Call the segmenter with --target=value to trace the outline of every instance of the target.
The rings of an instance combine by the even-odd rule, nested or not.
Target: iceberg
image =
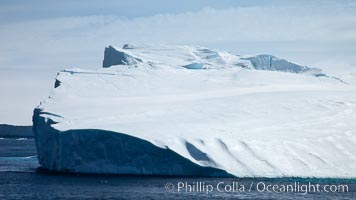
[[[316,68],[310,68],[306,66],[299,65],[288,61],[284,59],[278,58],[274,56],[265,54],[255,56],[246,58],[243,59],[250,60],[255,69],[262,70],[282,71],[289,72],[297,73],[301,73],[312,70],[321,73],[321,70]]]
[[[121,48],[109,47],[105,49],[103,67],[95,70],[89,70],[76,68],[60,71],[56,78],[55,85],[49,97],[34,109],[33,126],[39,163],[44,168],[57,171],[79,173],[159,175],[201,176],[224,177],[236,176],[243,177],[279,177],[283,176],[304,177],[356,177],[356,120],[356,89],[354,85],[323,76],[311,76],[304,72],[312,68],[301,68],[283,62],[277,66],[272,63],[273,69],[257,70],[257,63],[264,63],[265,57],[256,62],[245,57],[201,47],[191,46],[172,46],[168,45],[148,46],[125,45]]]
[[[120,51],[113,47],[114,46],[110,46],[106,48],[105,49],[104,56],[103,67],[109,67],[113,65],[123,65],[121,64],[127,65],[131,65],[136,64],[142,60],[135,58],[134,57],[130,55],[125,53],[124,51]],[[124,45],[124,50],[125,48],[127,49],[129,47],[125,46]]]

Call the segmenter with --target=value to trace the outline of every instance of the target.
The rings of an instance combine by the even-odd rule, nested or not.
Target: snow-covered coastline
[[[107,48],[103,68],[96,70],[70,69],[59,72],[55,86],[49,98],[43,101],[34,113],[33,122],[39,161],[44,168],[61,171],[91,173],[166,175],[185,175],[271,177],[293,176],[308,177],[356,177],[356,132],[355,114],[356,102],[356,91],[355,86],[327,76],[320,76],[320,70],[286,62],[274,62],[275,57],[269,57],[266,67],[256,67],[251,60],[245,57],[199,47],[181,46],[138,46],[126,45],[123,49],[112,47]],[[262,61],[256,63],[265,63],[267,57],[262,57]],[[281,64],[274,67],[272,62]]]

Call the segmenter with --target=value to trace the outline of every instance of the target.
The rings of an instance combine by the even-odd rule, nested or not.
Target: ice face
[[[170,149],[160,148],[145,140],[128,135],[120,133],[103,130],[90,129],[61,131],[55,129],[50,126],[55,122],[41,117],[42,110],[36,109],[34,112],[34,130],[36,138],[36,145],[38,150],[38,159],[40,164],[47,169],[56,171],[80,173],[109,174],[130,174],[153,175],[183,175],[232,177],[232,175],[223,170],[210,167],[204,167],[196,164],[178,154]]]
[[[105,48],[103,64],[104,69],[113,65],[132,65],[137,64],[140,60],[135,58],[132,56],[122,51],[120,51],[111,46]]]
[[[219,52],[202,47],[184,46],[168,46],[164,45],[150,46],[136,46],[134,45],[126,44],[121,48],[117,48],[110,46],[105,49],[103,65],[106,68],[115,65],[134,65],[140,62],[148,63],[156,66],[159,65],[163,65],[173,67],[183,67],[189,69],[213,69],[228,68],[240,66],[251,66],[250,61],[241,59],[240,56],[235,55],[225,52]]]
[[[184,68],[191,69],[203,69],[203,64],[199,63],[194,63],[190,64],[183,66]]]
[[[110,46],[105,48],[105,52],[103,64],[105,68],[115,65],[134,65],[140,62],[144,61],[155,64],[164,64],[169,65],[173,64],[180,65],[185,68],[192,69],[217,68],[215,69],[230,67],[241,67],[249,69],[276,71],[295,73],[303,73],[317,76],[324,75],[319,68],[312,68],[305,66],[296,64],[280,58],[270,55],[264,54],[251,57],[243,57],[231,54],[227,52],[221,52],[212,50],[202,47],[176,46],[138,46],[127,44],[125,44],[122,49],[117,48]]]
[[[92,173],[225,176],[254,176],[277,177],[283,176],[322,177],[356,177],[356,170],[353,162],[356,155],[355,86],[322,76],[318,77],[301,74],[264,70],[254,70],[250,61],[228,53],[215,51],[200,47],[182,46],[169,46],[141,47],[131,45],[119,50],[135,59],[136,64],[130,64],[126,61],[121,64],[95,70],[71,69],[61,71],[56,78],[57,83],[50,96],[34,111],[33,124],[39,161],[42,166],[51,170]],[[194,63],[198,64],[198,70],[183,67]]]
[[[321,70],[320,69],[312,68],[296,64],[283,59],[281,59],[271,55],[261,54],[263,55],[259,55],[252,57],[245,58],[243,59],[250,60],[255,69],[262,70],[280,71],[287,72],[297,73],[301,73],[313,70],[314,71],[318,71],[320,74]]]

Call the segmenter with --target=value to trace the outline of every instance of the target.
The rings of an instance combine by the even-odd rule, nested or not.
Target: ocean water
[[[318,179],[296,178],[277,178],[273,179],[259,178],[217,178],[195,177],[168,177],[146,176],[124,176],[102,175],[68,174],[49,172],[40,168],[37,162],[36,151],[33,138],[0,138],[0,199],[118,199],[204,199],[208,198],[215,199],[224,199],[228,198],[243,199],[356,199],[356,179]],[[319,190],[315,191],[318,183]]]

